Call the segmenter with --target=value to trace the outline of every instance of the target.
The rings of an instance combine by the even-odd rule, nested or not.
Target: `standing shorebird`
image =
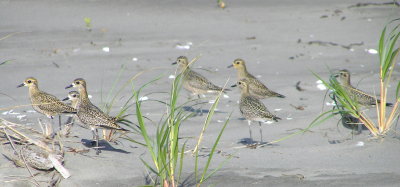
[[[375,97],[364,92],[352,86],[350,82],[350,73],[348,70],[344,69],[339,71],[335,76],[338,80],[340,84],[344,89],[352,100],[354,100],[360,104],[360,105],[365,106],[367,107],[372,105],[376,105],[376,103],[380,103],[381,101]],[[394,104],[390,103],[386,103],[386,106],[391,106]]]
[[[215,85],[205,78],[205,77],[198,73],[190,69],[189,64],[187,57],[183,56],[181,56],[177,58],[176,62],[172,63],[173,64],[178,64],[179,71],[182,73],[182,83],[184,88],[193,94],[198,96],[199,100],[200,98],[200,94],[212,93],[216,93],[221,92],[230,91],[229,89],[225,89]],[[200,108],[200,112],[202,115],[202,112]]]
[[[61,101],[65,101],[69,100],[71,102],[70,105],[72,107],[75,109],[77,109],[79,98],[79,92],[75,91],[71,91],[67,94],[69,95]],[[80,122],[79,118],[76,114],[71,117],[70,116],[69,121],[68,119],[69,124],[74,124],[76,122]],[[87,129],[90,129],[90,127],[82,123],[78,123],[79,125],[80,126]]]
[[[224,89],[220,87],[215,85],[205,78],[205,77],[198,73],[190,69],[189,64],[187,57],[183,56],[181,56],[177,58],[176,62],[171,63],[174,64],[178,64],[179,66],[179,71],[184,74],[183,75],[183,87],[187,90],[199,96],[200,94],[213,93],[217,93],[221,91],[229,91],[229,89]]]
[[[71,107],[75,108],[76,110],[77,108],[78,102],[80,97],[79,96],[79,92],[75,91],[71,91],[67,94],[69,95],[61,101],[67,101],[67,100],[71,101]]]
[[[254,121],[258,122],[260,127],[260,132],[261,142],[259,143],[263,143],[262,134],[262,129],[261,124],[262,122],[271,121],[271,120],[276,121],[276,122],[282,118],[280,118],[276,116],[269,112],[265,105],[256,97],[251,95],[249,91],[249,84],[247,80],[245,79],[240,79],[235,86],[237,85],[240,89],[241,91],[241,95],[239,105],[240,111],[244,118],[248,121],[250,137],[250,140],[253,141],[252,136],[251,127],[251,122]]]
[[[103,112],[97,107],[91,103],[88,97],[86,86],[86,80],[79,78],[74,80],[72,84],[66,87],[66,89],[73,87],[77,87],[79,94],[79,99],[77,103],[77,115],[80,122],[90,127],[91,131],[92,129],[93,136],[96,142],[96,154],[98,154],[102,151],[99,150],[99,141],[98,128],[111,129],[116,130],[129,131],[123,128],[122,128],[116,123],[114,119]]]
[[[67,100],[71,101],[71,107],[74,107],[72,108],[77,109],[78,103],[80,97],[79,92],[75,91],[71,91],[67,94],[69,95],[61,101],[67,101]],[[74,121],[80,122],[79,117],[75,114],[73,117]],[[117,117],[109,116],[114,122],[118,122],[119,119]],[[89,128],[91,127],[84,124],[82,122],[80,126],[87,129],[91,129]]]
[[[52,95],[42,91],[38,88],[38,80],[32,77],[29,77],[21,84],[16,87],[28,86],[29,90],[29,95],[32,105],[33,109],[39,113],[46,115],[47,117],[52,119],[51,121],[53,122],[53,117],[57,115],[59,116],[59,121],[60,131],[61,129],[61,114],[74,114],[78,112],[73,108],[60,101],[59,99]]]
[[[275,92],[269,89],[259,80],[247,71],[245,63],[245,61],[241,59],[235,59],[232,64],[227,67],[229,68],[234,67],[237,71],[238,76],[238,80],[247,79],[250,94],[258,99],[263,99],[271,97],[274,97],[285,98],[285,96]]]

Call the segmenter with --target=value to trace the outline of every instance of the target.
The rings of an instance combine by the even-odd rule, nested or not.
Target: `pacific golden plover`
[[[249,130],[250,136],[250,140],[253,141],[252,136],[251,127],[251,122],[254,121],[258,122],[260,127],[260,132],[261,142],[259,142],[263,144],[261,122],[272,121],[270,120],[277,121],[276,122],[282,118],[280,118],[276,116],[269,112],[265,105],[258,99],[254,96],[252,96],[249,92],[249,84],[247,80],[248,79],[242,79],[237,82],[237,86],[239,87],[241,91],[241,95],[239,104],[239,108],[241,113],[246,120],[248,120]]]
[[[367,107],[372,105],[376,105],[376,103],[380,103],[380,100],[373,96],[368,94],[361,90],[357,89],[351,85],[350,78],[350,73],[348,70],[344,69],[339,71],[340,72],[335,75],[335,77],[337,77],[340,84],[348,94],[351,99],[356,101],[357,102],[361,105]],[[390,103],[386,103],[386,106],[391,106],[394,104]]]
[[[52,95],[42,91],[38,88],[38,80],[32,77],[29,77],[21,84],[16,87],[28,86],[29,90],[29,95],[32,105],[33,109],[39,113],[43,114],[52,119],[53,119],[53,117],[57,115],[59,116],[59,121],[60,129],[61,131],[61,114],[74,114],[78,112],[75,109],[60,101],[59,99]]]
[[[231,91],[228,89],[224,89],[220,87],[215,85],[205,78],[205,77],[198,73],[190,69],[189,64],[187,57],[183,56],[181,56],[177,58],[176,62],[172,63],[173,64],[178,64],[180,73],[183,73],[183,87],[187,90],[193,93],[198,95],[200,94],[213,93],[217,93],[221,91],[225,92],[226,91]]]
[[[205,78],[205,77],[198,73],[190,69],[189,64],[187,57],[183,56],[181,56],[177,58],[176,62],[171,63],[174,64],[178,64],[178,68],[179,70],[182,74],[182,83],[184,88],[193,94],[198,96],[199,100],[200,98],[200,94],[213,93],[217,93],[221,92],[230,91],[229,89],[225,89],[215,85]],[[200,115],[202,115],[202,108],[198,109]]]
[[[99,141],[98,128],[111,129],[116,130],[129,131],[123,128],[116,124],[115,120],[103,112],[97,107],[93,105],[88,97],[86,86],[86,80],[79,78],[74,80],[72,84],[66,87],[66,89],[73,87],[77,87],[79,94],[79,99],[77,105],[77,115],[81,123],[88,125],[91,129],[94,137],[96,141],[96,154],[100,154],[100,150],[98,149]]]
[[[75,91],[71,91],[67,94],[69,95],[61,101],[67,101],[67,100],[71,101],[71,106],[76,109],[77,109],[78,103],[80,96],[79,97],[79,92]],[[114,122],[118,122],[119,119],[117,117],[109,116]],[[79,117],[76,115],[74,115],[74,121],[80,122]],[[86,124],[80,123],[82,124],[81,127],[85,128],[90,129],[90,126],[84,125]]]
[[[259,80],[247,71],[245,63],[245,61],[241,59],[235,59],[233,62],[228,68],[234,67],[237,71],[238,76],[238,80],[246,79],[249,84],[249,92],[250,94],[258,99],[263,99],[271,97],[274,97],[285,98],[285,96],[275,92],[269,89]]]

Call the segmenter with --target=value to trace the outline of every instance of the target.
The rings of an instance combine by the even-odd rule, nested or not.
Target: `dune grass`
[[[371,133],[374,137],[384,136],[388,133],[400,114],[399,109],[400,96],[399,98],[400,82],[399,80],[396,87],[395,102],[391,109],[387,108],[386,103],[388,100],[387,92],[391,79],[393,71],[396,65],[396,60],[399,53],[399,50],[397,42],[400,35],[400,24],[394,25],[393,24],[398,23],[400,19],[396,19],[387,24],[382,31],[379,41],[378,49],[380,65],[379,67],[380,71],[379,81],[380,85],[380,103],[376,103],[376,110],[378,119],[374,121],[369,117],[358,103],[349,96],[347,92],[338,82],[334,76],[331,76],[328,81],[323,80],[321,77],[314,73],[317,78],[322,81],[325,86],[331,91],[332,98],[336,105],[333,109],[318,116],[317,119],[326,119],[338,114],[342,116],[342,118],[350,115],[351,116],[359,120],[364,126],[368,128]],[[310,124],[314,125],[321,120],[316,120]],[[386,32],[390,29],[389,33]]]
[[[158,79],[152,81],[140,87],[137,91],[133,91],[135,97],[136,115],[140,133],[149,152],[152,162],[147,162],[143,159],[141,159],[146,168],[157,176],[157,180],[154,180],[154,185],[160,185],[166,187],[174,187],[179,186],[184,165],[186,142],[183,138],[180,137],[180,125],[193,114],[184,110],[184,106],[193,101],[186,102],[180,105],[178,103],[179,93],[182,86],[182,76],[185,75],[181,73],[177,75],[172,83],[168,101],[163,103],[166,105],[166,111],[164,115],[157,126],[154,136],[149,136],[148,125],[142,113],[142,106],[145,102],[140,100],[142,90]],[[216,148],[225,128],[228,123],[227,119],[214,142],[213,147],[206,163],[203,168],[201,175],[199,174],[198,161],[199,147],[202,141],[202,137],[209,124],[220,99],[221,93],[216,97],[216,101],[211,107],[204,123],[203,130],[200,132],[199,139],[193,154],[195,158],[195,173],[197,186],[199,186],[205,181],[221,167],[221,163],[217,168],[210,172],[208,170]],[[198,178],[197,176],[202,176]]]

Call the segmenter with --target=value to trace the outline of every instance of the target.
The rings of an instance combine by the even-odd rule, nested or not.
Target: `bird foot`
[[[96,153],[96,155],[98,155],[102,152],[101,151],[98,147],[96,149],[95,147]]]

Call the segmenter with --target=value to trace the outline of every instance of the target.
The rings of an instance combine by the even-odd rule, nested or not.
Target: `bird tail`
[[[286,96],[276,93],[277,95],[277,97],[281,98],[285,98]]]
[[[120,127],[121,128],[115,130],[118,130],[126,132],[130,132],[131,131],[124,128]]]
[[[393,105],[393,103],[386,103],[386,106],[392,107]],[[381,103],[381,101],[379,100],[377,100],[377,103]]]
[[[66,114],[77,114],[77,111],[64,111],[61,113]]]
[[[272,118],[275,122],[279,122],[277,121],[282,119],[281,118],[275,116]]]
[[[224,88],[223,90],[222,88],[222,92],[226,93],[226,91],[231,91],[231,89]]]
[[[130,131],[126,129],[119,126],[119,125],[115,123],[111,126],[105,125],[99,125],[98,127],[111,130],[115,130],[128,132]]]

